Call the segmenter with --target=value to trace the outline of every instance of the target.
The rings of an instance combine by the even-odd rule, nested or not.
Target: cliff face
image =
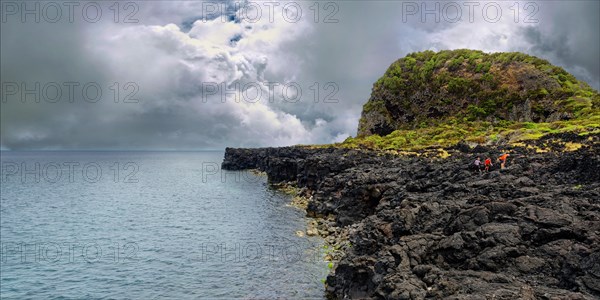
[[[550,122],[578,118],[600,109],[600,95],[585,83],[581,82],[561,68],[553,66],[544,60],[520,53],[499,53],[487,54],[480,51],[465,50],[435,52],[429,51],[414,53],[393,63],[384,74],[373,86],[371,97],[364,106],[358,129],[358,136],[377,134],[382,136],[387,135],[398,129],[412,129],[441,123],[449,120],[470,121],[478,120],[495,122],[501,120],[521,122]]]
[[[469,168],[477,155],[499,155],[496,151],[479,146],[473,149],[463,144],[448,150],[449,158],[426,157],[433,152],[422,152],[409,156],[390,155],[374,151],[332,148],[312,149],[297,147],[254,149],[227,149],[223,169],[257,168],[266,172],[271,183],[290,182],[301,188],[305,196],[310,197],[307,214],[314,217],[332,217],[331,227],[346,228],[351,245],[326,282],[328,295],[332,298],[383,299],[416,299],[449,297],[455,299],[590,299],[600,298],[600,135],[549,136],[524,146],[502,149],[511,152],[507,169],[483,174]],[[576,151],[566,152],[565,142],[579,145]],[[534,148],[542,146],[556,150],[538,154]]]

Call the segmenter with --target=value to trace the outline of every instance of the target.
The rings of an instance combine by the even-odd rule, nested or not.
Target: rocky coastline
[[[461,144],[445,149],[428,149],[407,153],[333,147],[315,148],[299,146],[295,147],[244,149],[227,148],[222,168],[228,170],[256,169],[267,174],[269,184],[295,186],[299,197],[305,198],[307,216],[315,218],[310,234],[321,234],[336,250],[331,258],[335,263],[325,285],[327,297],[333,299],[430,299],[600,299],[600,135],[561,134],[548,136],[517,146],[472,146]],[[494,168],[490,173],[482,173],[472,168],[472,161],[478,156],[496,156],[505,151],[511,154],[506,169]]]

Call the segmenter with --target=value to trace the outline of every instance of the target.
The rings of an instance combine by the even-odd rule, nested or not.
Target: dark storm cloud
[[[596,89],[600,89],[600,1],[568,1],[544,3],[540,23],[537,27],[527,27],[522,29],[524,38],[532,44],[531,53],[548,59],[554,63],[562,66],[580,79],[586,81]]]

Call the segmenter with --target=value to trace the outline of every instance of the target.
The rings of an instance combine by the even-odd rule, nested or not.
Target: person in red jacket
[[[489,172],[490,167],[493,166],[491,158],[488,156],[484,162],[485,170],[487,172]]]

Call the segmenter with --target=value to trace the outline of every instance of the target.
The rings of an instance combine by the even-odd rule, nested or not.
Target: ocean
[[[265,177],[248,171],[238,172],[219,170],[224,152],[1,152],[2,169],[0,213],[0,293],[3,299],[209,299],[303,298],[323,299],[323,281],[329,270],[323,258],[323,239],[316,237],[298,237],[295,232],[305,229],[308,221],[303,210],[290,206],[291,196],[269,188]]]

